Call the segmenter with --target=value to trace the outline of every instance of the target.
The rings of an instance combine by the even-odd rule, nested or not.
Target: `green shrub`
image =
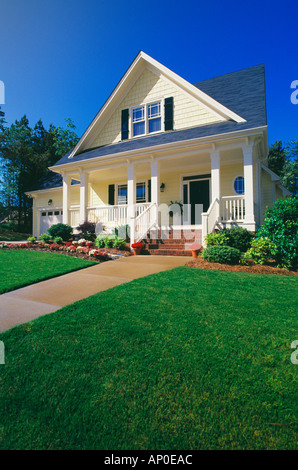
[[[275,259],[278,265],[280,266],[297,269],[298,265],[298,199],[293,196],[276,201],[273,206],[266,211],[264,223],[257,232],[257,238],[268,238],[276,245]]]
[[[99,248],[103,248],[105,245],[104,241],[105,237],[101,236],[98,236],[95,241],[96,246]]]
[[[126,246],[126,240],[123,239],[118,237],[116,234],[113,241],[113,247],[120,250],[124,250]]]
[[[34,243],[36,241],[36,237],[32,236],[31,236],[27,238],[27,241],[31,242],[29,243]]]
[[[49,235],[53,238],[57,237],[61,237],[63,241],[68,241],[72,234],[72,227],[66,224],[58,223],[59,224],[52,225],[48,230]]]
[[[275,258],[276,250],[276,245],[268,238],[261,237],[254,239],[251,243],[251,247],[244,255],[244,260],[252,260],[259,264],[265,264],[269,260]]]
[[[218,245],[222,245],[227,246],[228,244],[228,238],[223,231],[220,231],[216,232],[207,234],[205,240],[207,247]]]
[[[63,241],[62,237],[58,236],[54,238],[54,243],[58,244],[62,244],[63,242]]]
[[[254,234],[246,229],[241,227],[230,227],[232,228],[223,229],[222,232],[226,237],[227,241],[226,245],[237,249],[241,251],[242,252],[246,252],[250,247],[251,242],[254,238]]]
[[[241,254],[240,250],[232,247],[221,245],[214,245],[216,246],[211,246],[204,249],[202,255],[203,259],[207,261],[212,262],[223,264],[238,264],[240,260]]]
[[[114,241],[115,237],[113,236],[106,236],[104,239],[104,246],[107,248],[112,248],[113,246]]]
[[[48,234],[41,234],[40,237],[39,237],[42,242],[47,243],[52,239],[50,235]]]

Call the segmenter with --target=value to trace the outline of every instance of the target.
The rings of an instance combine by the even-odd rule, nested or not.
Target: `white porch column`
[[[215,198],[220,199],[220,156],[219,152],[214,152],[210,154],[211,162],[211,186],[212,202]]]
[[[254,204],[254,199],[253,176],[253,146],[249,146],[247,147],[243,147],[244,169],[244,185],[245,207],[245,222],[246,228],[251,229],[253,232],[255,229]]]
[[[155,209],[155,220],[158,227],[159,225],[159,217],[160,193],[160,166],[159,161],[152,161],[151,164],[151,203],[155,203],[156,204]]]
[[[87,219],[87,215],[88,195],[88,173],[81,171],[80,174],[80,223],[84,223]]]
[[[69,213],[70,197],[71,179],[69,175],[65,174],[63,176],[63,223],[65,224],[69,224]]]
[[[131,244],[135,242],[135,212],[136,190],[136,184],[135,177],[134,164],[129,164],[127,168],[128,177],[127,190],[127,201],[128,205],[127,212],[128,222],[130,226],[130,240]]]

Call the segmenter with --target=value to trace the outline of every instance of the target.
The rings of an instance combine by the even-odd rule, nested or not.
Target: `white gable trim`
[[[134,84],[147,64],[151,65],[150,69],[153,68],[163,76],[163,78],[168,78],[173,83],[177,85],[198,101],[216,115],[220,120],[229,119],[239,122],[246,122],[246,120],[233,112],[176,74],[142,51],[138,55],[126,72],[85,132],[75,147],[70,154],[68,158],[72,158],[80,149],[83,143],[88,140],[91,141],[90,134],[94,127],[106,112],[109,106],[113,110],[121,103],[128,91],[125,92],[125,87],[130,76],[136,73],[136,69],[139,64],[144,63],[142,69],[133,80]],[[121,101],[117,100],[117,95],[121,95],[121,91],[123,94]],[[117,103],[113,106],[112,104],[116,99]],[[112,111],[108,112],[110,118]],[[132,89],[130,85],[128,89]],[[107,122],[106,118],[104,124]]]
[[[261,168],[265,171],[270,175],[271,179],[272,182],[276,182],[281,180],[281,177],[279,176],[275,173],[262,163],[261,164]]]
[[[237,122],[246,122],[246,120],[224,106],[215,100],[195,86],[190,83],[148,55],[141,51],[141,53],[146,61],[161,72],[165,77],[169,77],[172,81],[177,83],[181,87],[186,90],[192,95],[198,99],[203,103],[209,106],[213,111],[217,111],[220,116],[223,116],[227,119],[231,119]]]

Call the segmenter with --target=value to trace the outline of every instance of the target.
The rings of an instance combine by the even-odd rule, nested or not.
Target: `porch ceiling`
[[[160,159],[160,174],[172,172],[198,171],[202,171],[211,169],[210,154],[206,152],[192,155],[177,156],[170,158]],[[123,165],[106,168],[94,169],[90,171],[89,178],[90,183],[91,182],[121,180],[127,180],[127,162],[123,162]],[[223,165],[243,162],[242,150],[238,148],[227,150],[222,150],[220,153],[220,164]],[[151,172],[150,161],[135,162],[135,170],[136,178],[143,176],[150,177]],[[79,175],[73,175],[73,177],[79,179]]]

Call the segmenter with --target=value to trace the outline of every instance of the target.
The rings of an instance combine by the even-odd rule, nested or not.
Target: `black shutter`
[[[173,130],[173,97],[168,97],[170,98],[165,98],[164,107],[164,114],[165,118],[164,123],[165,127],[165,131],[172,130]]]
[[[123,109],[121,115],[121,139],[124,140],[128,139],[129,131],[129,109]]]
[[[114,205],[115,201],[115,186],[116,185],[112,184],[110,186],[109,184],[108,191],[108,204],[110,205]]]
[[[148,202],[151,202],[151,180],[148,180]]]

